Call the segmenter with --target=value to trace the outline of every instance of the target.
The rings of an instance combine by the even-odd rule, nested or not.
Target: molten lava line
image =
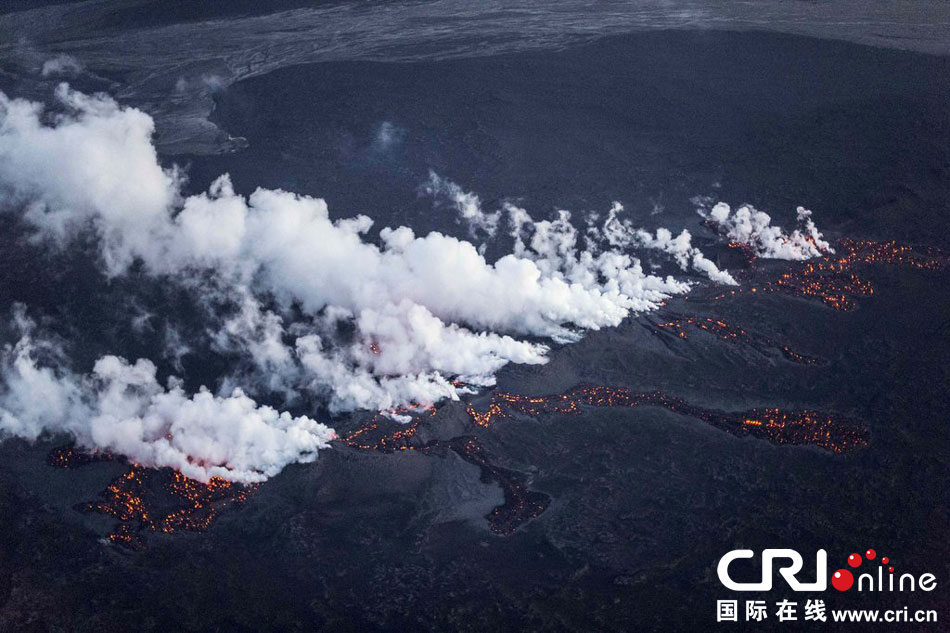
[[[582,385],[565,393],[541,396],[495,392],[484,411],[468,405],[466,409],[470,420],[476,428],[487,428],[501,420],[511,419],[516,415],[539,417],[546,415],[577,415],[590,407],[634,408],[644,406],[655,406],[695,418],[733,435],[758,437],[776,444],[813,445],[837,454],[868,445],[868,430],[860,423],[810,410],[783,411],[777,408],[763,408],[740,412],[728,412],[699,407],[659,392],[633,392],[628,388]],[[409,450],[433,455],[448,449],[480,468],[483,481],[497,483],[504,493],[505,502],[491,511],[487,517],[491,531],[501,535],[509,535],[525,523],[543,513],[550,503],[550,496],[528,489],[528,475],[496,466],[477,436],[466,435],[447,440],[432,440],[425,442],[417,435],[423,421],[418,418],[404,426],[376,415],[369,423],[341,437],[340,441],[351,448],[389,453]]]
[[[127,471],[112,481],[96,501],[78,505],[80,511],[106,514],[119,520],[118,526],[107,536],[110,542],[134,549],[145,548],[145,534],[150,532],[173,533],[181,530],[192,531],[206,531],[222,511],[233,505],[245,502],[258,485],[245,486],[214,477],[206,483],[190,479],[179,472],[168,469],[152,469],[132,464]],[[70,447],[52,449],[48,457],[49,464],[63,468],[74,468],[97,461],[108,461],[112,459],[109,455],[92,454]]]
[[[950,259],[945,253],[933,248],[917,248],[891,241],[881,242],[843,238],[837,244],[838,253],[803,263],[780,274],[778,278],[762,284],[754,284],[747,289],[753,293],[764,292],[780,292],[794,296],[817,299],[837,311],[851,311],[857,306],[854,297],[872,296],[875,291],[873,284],[861,276],[858,269],[866,265],[879,264],[934,271],[944,269]],[[745,290],[740,288],[727,290],[714,298],[721,298],[735,295]]]
[[[552,414],[579,415],[585,407],[622,407],[656,406],[700,420],[733,435],[757,437],[778,444],[812,445],[837,453],[868,445],[868,431],[862,424],[811,410],[754,409],[738,413],[702,408],[659,392],[634,392],[625,388],[583,385],[562,394],[531,396],[497,392],[484,410],[466,407],[475,428],[488,428],[497,421],[519,415],[538,417]],[[258,485],[246,486],[215,478],[207,483],[191,480],[176,471],[147,469],[134,464],[102,493],[99,501],[81,505],[81,510],[105,513],[120,520],[116,529],[108,536],[112,542],[135,548],[144,547],[144,535],[150,532],[172,533],[182,530],[205,531],[225,508],[245,502]],[[368,423],[339,439],[353,449],[386,452],[413,450],[428,453],[449,449],[481,469],[482,479],[500,484],[506,501],[487,516],[492,531],[507,535],[548,508],[549,496],[528,489],[528,476],[493,465],[479,438],[469,435],[423,443],[418,436],[422,416],[436,413],[433,407],[407,407],[377,414]],[[867,264],[890,264],[924,270],[939,270],[945,267],[949,258],[936,249],[918,249],[892,242],[841,239],[838,245],[840,255],[829,255],[784,272],[775,280],[749,287],[750,292],[783,292],[797,296],[817,298],[836,310],[848,310],[856,306],[852,297],[873,295],[875,287],[855,270]],[[803,364],[819,362],[769,338],[710,317],[671,314],[653,325],[682,339],[688,338],[687,327],[704,331],[724,341],[745,341],[758,350],[777,349],[790,361]],[[112,459],[110,455],[84,452],[67,447],[54,449],[48,456],[49,464],[66,469]],[[749,266],[757,259],[751,249],[741,244],[729,244],[746,255]],[[415,419],[404,425],[393,422],[391,418],[410,414]],[[743,289],[733,289],[715,298],[734,295]],[[370,343],[371,352],[379,353],[378,343]]]
[[[577,415],[586,407],[608,407],[635,408],[643,406],[657,406],[676,413],[696,418],[719,429],[738,436],[751,435],[777,444],[812,445],[837,453],[868,445],[868,430],[857,422],[811,410],[784,411],[777,408],[754,409],[743,412],[728,412],[696,406],[659,392],[634,392],[626,388],[583,385],[564,393],[537,397],[505,393],[495,393],[486,411],[479,412],[470,405],[468,411],[475,424],[485,427],[516,414],[538,417],[553,414]]]
[[[741,327],[729,324],[719,319],[699,316],[668,313],[662,320],[645,319],[649,323],[660,329],[652,331],[658,335],[663,331],[673,333],[677,339],[684,340],[689,338],[687,328],[695,328],[713,335],[726,342],[745,342],[762,355],[769,356],[772,350],[778,350],[788,361],[800,364],[811,365],[821,363],[821,359],[796,352],[789,347],[763,335],[751,332]]]

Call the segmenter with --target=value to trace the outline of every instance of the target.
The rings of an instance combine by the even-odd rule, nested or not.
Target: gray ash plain
[[[422,630],[706,631],[713,626],[716,599],[727,597],[714,572],[719,557],[735,547],[827,548],[832,558],[869,547],[892,550],[900,565],[950,577],[945,535],[950,520],[949,273],[870,263],[860,271],[876,288],[851,311],[836,311],[817,300],[776,293],[717,298],[707,288],[663,308],[670,312],[722,319],[821,360],[809,366],[701,331],[673,340],[655,333],[659,313],[639,317],[556,350],[545,367],[508,367],[498,375],[497,391],[529,395],[557,394],[583,383],[662,391],[711,410],[740,411],[758,407],[809,408],[862,420],[870,434],[869,446],[841,454],[727,434],[694,418],[654,407],[585,409],[580,415],[517,416],[475,429],[462,403],[448,403],[419,423],[426,441],[476,435],[495,467],[522,475],[527,489],[550,498],[546,510],[505,537],[492,532],[486,516],[504,501],[501,487],[454,451],[363,451],[339,443],[312,464],[290,466],[202,532],[148,535],[146,550],[134,551],[100,542],[115,520],[76,510],[124,470],[114,461],[61,470],[46,465],[47,453],[63,441],[0,443],[0,629],[14,631],[389,631]],[[698,194],[754,203],[787,220],[798,203],[813,208],[820,227],[833,237],[893,238],[946,250],[950,180],[948,59],[782,35],[664,32],[615,38],[551,53],[407,64],[334,63],[288,68],[237,84],[218,96],[214,120],[228,133],[248,139],[248,149],[232,154],[191,157],[189,173],[196,190],[227,170],[240,191],[266,185],[326,197],[333,214],[369,213],[378,223],[465,233],[417,191],[431,168],[491,201],[514,195],[540,215],[557,207],[600,210],[622,199],[637,219],[703,234],[688,199]],[[88,348],[146,350],[156,342],[133,340],[121,309],[92,321],[97,305],[122,291],[84,275],[74,262],[53,262],[23,281],[4,279],[4,301],[54,307],[64,291],[70,299],[58,316]],[[211,382],[228,359],[207,357],[186,364],[188,382]],[[830,606],[902,607],[901,597],[828,596]],[[915,607],[947,610],[950,592],[940,584],[931,595],[915,594]],[[399,132],[385,149],[373,144],[385,121]],[[341,435],[360,427],[367,414],[333,421]],[[10,248],[2,255],[11,266],[34,255]],[[167,306],[168,294],[156,287],[143,301]],[[771,275],[793,264],[768,264],[754,274]],[[471,400],[477,409],[491,397],[485,393]]]

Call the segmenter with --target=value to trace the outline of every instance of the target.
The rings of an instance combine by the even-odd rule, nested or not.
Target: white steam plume
[[[69,112],[55,116],[53,127],[41,122],[42,105],[24,100],[10,99],[0,91],[0,190],[6,194],[9,202],[23,205],[26,219],[42,230],[42,235],[64,243],[73,237],[76,227],[95,226],[103,241],[103,257],[108,270],[115,274],[128,267],[137,253],[149,252],[154,258],[153,239],[168,228],[168,211],[177,198],[178,184],[175,172],[161,169],[150,139],[154,128],[151,117],[137,110],[119,107],[111,98],[103,96],[85,96],[61,84],[56,91],[56,97]]]
[[[692,245],[692,237],[688,230],[684,229],[675,238],[669,229],[661,227],[653,234],[643,229],[634,228],[630,219],[620,220],[619,215],[623,210],[621,203],[615,202],[609,212],[607,218],[599,231],[593,227],[587,232],[596,237],[600,237],[612,246],[618,247],[637,246],[661,251],[671,256],[684,272],[690,268],[706,276],[712,281],[728,285],[737,285],[736,281],[726,270],[721,270],[698,249]]]
[[[479,198],[475,194],[467,193],[457,184],[430,171],[429,182],[423,187],[427,193],[446,196],[453,201],[459,216],[467,224],[473,236],[490,224],[489,237],[494,237],[496,227],[503,212],[508,215],[515,243],[515,255],[535,259],[525,250],[522,234],[527,231],[533,232],[532,249],[537,253],[544,253],[547,260],[555,255],[559,267],[563,262],[561,257],[576,252],[578,236],[571,222],[571,212],[560,210],[554,221],[536,221],[523,209],[506,202],[499,211],[488,214],[483,211]],[[606,249],[619,253],[634,248],[654,249],[670,255],[683,271],[693,269],[717,283],[736,285],[735,279],[726,271],[721,270],[697,248],[693,247],[690,232],[685,229],[676,237],[666,228],[659,228],[654,235],[643,229],[635,227],[629,219],[620,219],[625,207],[615,201],[602,225],[596,225],[597,214],[590,215],[587,219],[586,248],[593,253]]]
[[[104,357],[87,377],[37,365],[29,338],[7,352],[1,375],[5,383],[3,429],[28,438],[45,429],[72,432],[83,445],[119,452],[148,465],[170,465],[202,479],[215,474],[244,481],[269,476],[289,461],[308,461],[333,433],[307,417],[295,418],[258,405],[237,388],[246,386],[284,395],[288,402],[303,394],[325,398],[332,411],[382,409],[459,397],[459,382],[491,386],[496,372],[507,363],[544,364],[548,346],[526,337],[575,342],[585,330],[614,326],[632,312],[655,309],[662,300],[689,290],[690,282],[647,274],[629,247],[655,248],[720,282],[735,282],[702,256],[685,231],[677,237],[661,229],[654,236],[618,219],[622,207],[615,205],[605,224],[580,237],[565,211],[554,220],[534,221],[524,209],[505,204],[514,251],[490,264],[473,244],[436,232],[417,237],[409,227],[382,228],[377,244],[366,237],[373,222],[366,215],[332,222],[324,200],[261,188],[246,198],[235,192],[227,175],[219,177],[204,194],[183,197],[178,172],[162,168],[151,143],[152,119],[140,111],[119,106],[107,96],[85,96],[62,85],[55,92],[63,111],[50,116],[41,105],[0,95],[0,189],[5,207],[20,211],[39,239],[63,246],[82,233],[97,235],[106,273],[120,276],[137,260],[145,272],[191,287],[207,311],[209,336],[216,349],[240,354],[247,363],[224,380],[216,396],[204,391],[188,397],[175,382],[162,389],[149,360],[130,364],[116,357]],[[478,197],[432,174],[432,193],[449,196],[460,215],[491,237],[503,212],[484,213]],[[188,342],[168,340],[176,355],[187,353]],[[50,394],[40,403],[35,394]]]
[[[830,244],[824,239],[811,218],[812,212],[802,207],[797,207],[797,215],[798,227],[790,234],[780,227],[771,225],[771,218],[767,213],[760,211],[749,205],[741,206],[733,212],[728,204],[720,201],[708,210],[701,208],[697,212],[721,234],[734,242],[749,246],[758,257],[791,260],[804,260],[835,252]]]
[[[666,297],[688,290],[688,283],[645,275],[638,260],[617,250],[587,251],[578,249],[575,234],[557,235],[562,226],[535,223],[532,241],[490,265],[471,243],[438,233],[418,237],[407,227],[383,228],[378,246],[364,237],[373,222],[366,216],[331,222],[324,201],[277,190],[258,189],[248,199],[235,193],[227,176],[217,179],[206,193],[182,199],[178,174],[161,168],[150,140],[152,119],[135,109],[121,107],[105,96],[87,97],[60,85],[56,95],[67,112],[44,125],[41,106],[21,100],[0,99],[0,180],[11,198],[26,207],[25,217],[42,236],[64,242],[81,229],[91,229],[101,236],[103,259],[110,274],[120,274],[137,258],[154,274],[193,280],[192,271],[214,270],[228,295],[274,296],[280,311],[262,315],[268,326],[224,331],[222,338],[244,348],[268,368],[280,367],[293,387],[329,393],[334,409],[395,406],[411,398],[434,399],[457,396],[450,377],[491,385],[494,372],[508,362],[543,363],[547,347],[510,336],[546,336],[557,341],[576,340],[583,330],[617,325],[630,311],[652,309]],[[495,218],[481,212],[477,198],[434,177],[431,184],[449,192],[472,218]],[[351,321],[358,331],[353,341],[342,343],[326,333],[331,319]],[[303,324],[284,324],[283,307],[300,305],[311,320]],[[555,253],[552,240],[574,240]],[[281,331],[298,340],[285,347]],[[490,232],[493,220],[485,219],[480,226]]]
[[[178,380],[170,379],[167,389],[157,383],[155,364],[142,358],[132,364],[117,356],[100,357],[90,375],[78,376],[56,363],[41,364],[39,356],[58,358],[62,355],[54,343],[34,341],[32,324],[19,313],[17,320],[22,335],[17,343],[0,349],[0,432],[33,440],[45,433],[67,433],[82,447],[119,454],[147,467],[173,467],[189,477],[203,481],[215,476],[246,483],[262,481],[278,473],[288,463],[314,461],[318,450],[327,447],[335,432],[305,416],[295,417],[258,404],[237,388],[227,397],[216,396],[204,389],[190,396],[184,392]]]
[[[445,199],[449,201],[462,220],[467,224],[472,237],[477,237],[480,232],[484,232],[489,238],[495,235],[500,217],[500,212],[486,213],[482,208],[479,196],[471,192],[466,192],[457,184],[440,176],[430,169],[429,180],[422,187],[423,192],[438,199]]]

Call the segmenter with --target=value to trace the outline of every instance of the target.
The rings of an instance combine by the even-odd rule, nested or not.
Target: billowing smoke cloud
[[[749,205],[741,206],[733,212],[728,204],[719,202],[708,210],[701,208],[697,211],[710,224],[724,236],[735,242],[749,246],[757,256],[768,258],[794,260],[804,260],[834,252],[829,243],[825,241],[811,218],[812,212],[802,207],[797,208],[798,227],[790,234],[780,227],[771,225],[771,218],[767,213],[760,211]]]
[[[507,213],[515,242],[515,255],[535,259],[524,247],[522,236],[527,231],[533,232],[532,249],[535,253],[542,253],[549,261],[553,256],[559,267],[564,263],[564,255],[576,256],[578,235],[571,222],[571,213],[562,209],[555,221],[534,221],[526,210],[507,202],[500,210],[490,213],[485,212],[477,195],[465,191],[461,186],[430,171],[429,181],[424,187],[424,192],[437,197],[443,197],[451,201],[460,218],[467,224],[473,237],[481,231],[492,238],[503,213]],[[738,282],[726,271],[722,271],[697,248],[692,246],[692,238],[688,230],[684,229],[676,237],[666,228],[658,228],[655,234],[634,226],[630,219],[620,217],[625,208],[618,202],[614,202],[603,223],[597,226],[597,214],[589,215],[585,246],[588,251],[595,252],[605,249],[623,251],[633,248],[653,249],[669,254],[683,271],[693,270],[718,283],[734,285]]]
[[[121,107],[105,96],[87,97],[60,84],[55,96],[69,112],[53,116],[53,126],[46,126],[41,119],[44,110],[40,104],[8,98],[0,91],[0,191],[6,194],[6,203],[22,205],[27,220],[40,229],[42,235],[64,244],[79,230],[94,227],[103,239],[103,256],[108,270],[114,274],[127,269],[136,254],[147,253],[153,258],[162,256],[152,241],[157,234],[168,229],[168,211],[176,200],[178,185],[175,173],[161,169],[150,140],[154,127],[151,117],[137,110]]]
[[[616,201],[608,213],[607,218],[600,230],[592,228],[587,231],[595,236],[600,235],[612,246],[618,247],[639,246],[659,250],[671,256],[684,272],[690,268],[706,276],[714,282],[730,285],[737,285],[735,279],[726,271],[721,270],[697,248],[692,246],[692,237],[688,230],[684,229],[675,238],[669,229],[659,227],[654,235],[642,229],[635,229],[629,219],[620,220],[619,215],[623,210],[622,205]]]
[[[464,191],[461,186],[440,176],[435,172],[430,170],[428,182],[423,185],[423,191],[428,195],[448,201],[463,221],[468,225],[472,237],[478,237],[480,231],[490,238],[495,236],[500,217],[500,212],[487,213],[482,209],[480,197],[473,193]]]
[[[324,399],[331,411],[381,410],[457,397],[464,384],[488,386],[506,363],[545,363],[548,348],[539,337],[562,343],[576,341],[584,331],[617,325],[632,312],[655,309],[662,300],[689,291],[690,282],[645,273],[630,246],[655,249],[719,282],[735,283],[692,245],[688,231],[676,237],[662,229],[651,235],[618,218],[623,208],[615,204],[605,224],[580,235],[564,211],[554,220],[534,221],[526,211],[510,204],[490,214],[483,211],[478,197],[433,174],[428,184],[431,194],[445,197],[475,230],[492,238],[506,213],[514,251],[491,264],[472,243],[436,232],[418,237],[409,227],[383,228],[375,242],[366,235],[374,223],[367,215],[332,221],[324,201],[279,190],[258,189],[247,198],[235,192],[227,175],[221,176],[203,193],[184,198],[177,170],[162,168],[151,142],[152,118],[136,109],[121,107],[106,96],[85,96],[62,85],[55,91],[61,111],[50,115],[41,105],[0,95],[0,182],[6,207],[18,210],[38,240],[66,247],[78,234],[97,237],[106,274],[122,275],[137,261],[144,272],[194,290],[195,300],[205,307],[209,340],[215,349],[240,355],[245,362],[221,382],[216,395],[204,390],[189,397],[177,382],[161,388],[151,362],[102,357],[89,375],[79,376],[38,364],[29,336],[8,351],[2,373],[6,386],[2,430],[30,438],[43,429],[70,431],[84,445],[118,452],[147,465],[170,465],[199,478],[215,475],[247,481],[272,475],[286,462],[310,460],[332,432],[306,417],[295,418],[258,405],[240,390],[283,395],[288,404],[300,397]],[[188,353],[189,344],[171,327],[166,338],[172,360]]]
[[[0,350],[0,374],[3,378],[0,393],[0,431],[33,440],[45,432],[70,434],[83,447],[124,455],[147,467],[173,467],[187,476],[204,481],[216,476],[242,482],[257,482],[274,475],[289,463],[313,461],[319,449],[326,448],[335,435],[331,429],[305,416],[295,417],[258,404],[238,389],[223,398],[203,389],[189,397],[174,378],[165,389],[157,382],[155,365],[144,358],[132,363],[113,355],[100,358],[89,375],[77,376],[58,363],[63,354],[58,346],[48,341],[34,341],[34,325],[19,312],[16,324],[22,335],[18,342]]]
[[[453,397],[453,390],[446,377],[462,376],[479,384],[490,384],[494,372],[507,362],[543,363],[546,346],[514,339],[510,335],[544,336],[559,341],[576,340],[582,330],[616,325],[632,310],[650,309],[667,296],[687,290],[687,283],[645,275],[638,261],[616,251],[587,252],[566,243],[555,253],[553,239],[576,239],[576,235],[555,235],[562,227],[536,223],[530,244],[520,244],[515,252],[490,265],[471,243],[435,232],[417,237],[409,227],[383,228],[378,246],[364,237],[373,222],[365,216],[331,222],[324,201],[277,190],[259,189],[246,199],[234,192],[227,175],[214,182],[208,192],[182,199],[176,172],[161,169],[150,141],[151,119],[140,111],[120,107],[106,97],[87,97],[61,86],[56,94],[67,110],[50,127],[41,122],[41,106],[20,100],[2,99],[0,178],[13,198],[27,205],[25,217],[44,236],[61,241],[87,228],[101,236],[103,258],[110,274],[120,274],[137,258],[154,274],[187,277],[192,271],[210,269],[226,280],[227,293],[269,294],[283,307],[298,303],[312,320],[294,327],[299,335],[292,350],[281,349],[282,332],[291,331],[278,313],[260,314],[261,323],[223,337],[244,346],[267,366],[296,363],[315,373],[316,387],[333,389],[336,408],[395,405],[411,395]],[[432,185],[451,193],[468,217],[482,217],[477,197],[435,177]],[[343,346],[324,335],[331,323],[345,318],[357,325],[354,343]]]

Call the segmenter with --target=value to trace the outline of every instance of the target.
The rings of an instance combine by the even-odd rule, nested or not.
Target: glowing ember
[[[659,392],[640,393],[624,388],[597,386],[581,386],[565,393],[538,397],[532,397],[503,393],[493,394],[492,401],[485,412],[479,412],[469,405],[468,411],[474,422],[486,428],[497,420],[520,414],[536,417],[547,414],[579,414],[584,406],[633,408],[643,406],[658,406],[674,412],[693,417],[734,435],[751,435],[778,444],[814,445],[838,453],[868,444],[867,431],[861,424],[809,410],[783,411],[776,408],[756,409],[747,412],[733,413],[698,407]]]
[[[748,331],[738,326],[731,325],[719,319],[692,315],[670,314],[665,320],[652,322],[656,327],[666,331],[675,333],[676,338],[684,340],[688,338],[687,328],[694,328],[716,336],[722,341],[733,342],[743,341],[762,354],[768,356],[772,350],[777,350],[789,361],[800,364],[819,364],[820,359],[796,352],[786,345],[780,344],[768,337]],[[661,331],[654,330],[658,335]]]
[[[947,265],[948,257],[937,249],[929,248],[915,248],[892,241],[882,242],[844,238],[837,243],[837,253],[803,263],[783,273],[776,280],[749,287],[750,292],[781,292],[797,296],[818,299],[835,310],[846,311],[854,309],[856,305],[854,298],[874,295],[874,285],[859,274],[858,269],[864,265],[881,264],[899,266],[920,270],[941,270]],[[742,289],[731,289],[715,297],[720,298],[737,294]]]
[[[205,483],[190,479],[176,471],[148,469],[133,464],[129,470],[114,480],[102,494],[102,500],[82,505],[81,510],[107,514],[119,520],[119,526],[107,537],[114,543],[137,549],[144,548],[144,534],[150,532],[172,533],[180,530],[205,531],[223,510],[232,505],[245,502],[258,485],[245,486],[217,478]]]
[[[755,250],[751,245],[740,242],[730,241],[727,246],[732,249],[741,254],[745,262],[746,266],[751,266],[756,261],[757,257]],[[704,222],[704,224],[710,225],[708,222]]]
[[[343,436],[339,439],[348,446],[363,450],[374,450],[382,452],[393,452],[397,450],[410,450],[414,447],[408,443],[417,431],[420,423],[419,416],[426,415],[430,416],[436,414],[436,408],[431,405],[410,405],[387,411],[379,412],[368,422],[354,431]],[[392,421],[415,415],[416,419],[407,424],[396,424]]]
[[[467,411],[472,422],[477,428],[487,428],[496,422],[519,414],[535,417],[554,414],[578,415],[587,407],[622,407],[657,406],[695,418],[737,436],[751,435],[778,444],[810,444],[837,453],[868,445],[867,429],[857,423],[810,410],[784,411],[777,408],[754,409],[746,412],[733,413],[698,407],[658,392],[640,393],[624,388],[584,385],[561,394],[530,396],[500,392],[494,393],[486,409],[481,412],[468,404]],[[344,444],[354,449],[384,452],[413,451],[430,454],[448,449],[480,468],[483,480],[496,482],[503,490],[505,502],[491,511],[487,517],[491,531],[501,535],[511,534],[523,524],[543,513],[551,501],[547,495],[529,489],[527,475],[498,467],[492,461],[478,438],[466,435],[446,441],[441,440],[421,441],[418,434],[422,420],[417,418],[408,424],[399,424],[379,414],[368,423],[341,438]]]
[[[381,452],[393,452],[397,450],[411,450],[415,447],[408,443],[418,430],[419,422],[415,421],[407,425],[402,425],[395,429],[386,429],[381,421],[374,421],[342,437],[341,441],[350,447],[362,450],[373,450]]]
[[[71,446],[64,446],[52,449],[47,456],[47,463],[53,467],[71,469],[77,468],[92,463],[112,460],[112,456],[105,453],[95,452],[91,453]]]
[[[547,508],[550,503],[550,496],[529,489],[523,474],[496,466],[490,460],[481,442],[475,437],[455,438],[450,444],[451,449],[467,461],[478,466],[481,470],[483,480],[493,481],[499,484],[503,491],[505,500],[503,504],[494,508],[487,517],[490,529],[497,534],[506,535],[513,533],[520,526],[528,521],[541,515]]]

